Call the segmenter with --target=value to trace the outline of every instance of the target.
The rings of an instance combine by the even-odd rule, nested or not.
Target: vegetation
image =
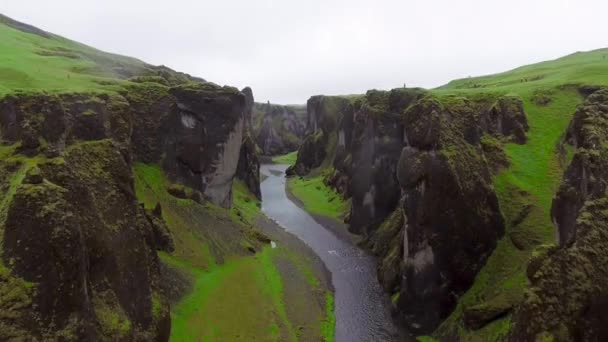
[[[516,94],[522,97],[530,128],[526,145],[506,144],[504,148],[511,165],[494,177],[494,184],[506,224],[506,233],[469,290],[460,300],[458,306],[454,312],[439,329],[438,333],[457,330],[462,340],[494,340],[505,336],[511,327],[509,315],[475,331],[467,330],[462,324],[462,315],[465,308],[483,304],[490,304],[500,294],[512,299],[513,305],[520,300],[528,283],[525,273],[526,266],[536,246],[555,243],[555,233],[550,216],[551,201],[561,181],[562,174],[568,162],[560,148],[561,140],[577,106],[583,100],[578,88],[586,86],[608,85],[608,78],[600,75],[608,75],[607,49],[583,53],[578,53],[555,60],[523,67],[500,74],[454,81],[433,91],[440,96],[458,95],[477,96],[491,96],[495,94]],[[520,223],[520,216],[525,209],[529,212]]]
[[[0,87],[0,97],[10,92],[19,91],[43,91],[47,92],[68,91],[79,91],[83,92],[100,91],[115,91],[121,83],[120,79],[126,78],[121,73],[131,72],[145,69],[145,63],[135,59],[106,53],[58,36],[47,34],[46,36],[24,32],[5,24],[0,19],[0,52],[0,77],[3,81]]]
[[[343,200],[341,195],[325,184],[323,175],[309,177],[296,177],[288,179],[288,189],[295,197],[301,201],[304,207],[308,212],[333,219],[342,222],[347,212],[348,207],[348,203]]]
[[[326,298],[326,316],[325,320],[321,323],[321,334],[326,342],[333,342],[335,338],[334,333],[335,335],[335,323],[334,302],[334,298],[331,293],[327,293]]]
[[[218,341],[240,339],[249,340],[256,339],[273,341],[284,340],[297,340],[298,328],[292,324],[288,304],[296,300],[306,301],[309,297],[300,294],[287,297],[285,290],[293,281],[290,274],[283,274],[278,266],[285,260],[296,266],[295,271],[316,291],[323,291],[309,265],[298,255],[285,248],[260,247],[260,233],[250,228],[260,213],[259,202],[240,181],[235,181],[233,189],[233,209],[224,209],[208,203],[201,205],[189,199],[182,199],[171,196],[166,190],[172,185],[158,166],[136,163],[134,169],[136,177],[135,182],[137,195],[147,208],[153,208],[157,202],[161,204],[164,217],[175,240],[176,250],[172,253],[160,253],[161,260],[167,266],[181,273],[187,274],[193,279],[191,291],[172,308],[172,320],[171,341],[205,340]],[[328,323],[319,318],[317,336],[333,334],[333,320]],[[333,314],[333,304],[328,311],[328,315]],[[219,233],[214,227],[222,227]],[[258,252],[251,255],[251,249]]]
[[[274,157],[273,156],[272,161],[277,164],[281,164],[294,165],[297,159],[297,151],[295,151],[279,156]]]

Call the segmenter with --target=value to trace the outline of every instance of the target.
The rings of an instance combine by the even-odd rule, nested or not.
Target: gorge
[[[582,52],[497,74],[456,80],[435,89],[405,87],[344,96],[314,95],[305,106],[255,102],[255,89],[224,86],[168,68],[101,51],[0,15],[0,313],[0,340],[13,341],[235,341],[600,341],[608,338],[604,315],[608,286],[608,175],[608,49]]]

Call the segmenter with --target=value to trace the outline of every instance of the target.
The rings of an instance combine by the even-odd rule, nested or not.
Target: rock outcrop
[[[301,145],[298,150],[298,157],[296,163],[287,170],[288,174],[296,174],[302,176],[307,174],[313,169],[321,166],[322,163],[327,160],[329,166],[334,155],[338,137],[337,138],[336,131],[339,120],[345,111],[352,111],[350,99],[337,96],[313,96],[307,102],[307,121],[306,134]]]
[[[269,103],[265,104],[255,103],[253,112],[254,122],[252,133],[256,143],[260,148],[263,154],[269,156],[284,154],[297,150],[300,145],[305,132],[305,108],[298,106],[286,106],[273,104]]]
[[[246,98],[245,119],[245,126],[237,169],[237,177],[242,180],[250,191],[259,199],[261,200],[260,178],[260,162],[255,143],[252,138],[253,131],[252,120],[252,114],[254,103],[253,91],[248,87],[242,90],[242,91]]]
[[[157,250],[174,250],[171,234],[162,218],[162,207],[146,211],[138,202],[134,194],[133,163],[138,162],[159,164],[171,180],[193,189],[192,193],[224,206],[230,206],[232,182],[241,158],[243,167],[239,172],[254,186],[259,177],[259,166],[253,143],[244,136],[247,104],[246,96],[236,89],[205,83],[186,83],[170,87],[153,81],[130,85],[118,94],[14,94],[0,100],[1,174],[0,188],[4,194],[0,219],[3,237],[0,271],[0,339],[34,340],[51,339],[80,340],[168,340],[171,324],[167,299],[162,291]]]
[[[608,224],[608,198],[606,194],[608,179],[608,90],[599,90],[592,94],[577,110],[566,133],[566,141],[575,147],[575,153],[553,202],[552,215],[558,234],[559,246],[548,246],[536,252],[526,271],[532,287],[526,293],[524,301],[514,315],[515,325],[509,340],[516,341],[540,340],[569,341],[600,341],[608,339],[608,321],[604,313],[608,307]]]
[[[217,86],[212,84],[189,83],[171,88],[150,84],[140,87],[134,87],[124,94],[134,111],[133,146],[139,159],[148,163],[160,163],[167,174],[173,181],[182,183],[201,192],[214,203],[229,208],[231,201],[232,181],[236,173],[243,139],[246,108],[246,97],[235,88]]]
[[[489,96],[473,100],[461,97],[439,98],[421,89],[397,89],[390,91],[370,91],[362,97],[313,97],[308,102],[308,134],[299,150],[297,162],[288,172],[304,176],[312,169],[325,165],[334,167],[326,182],[352,201],[348,223],[350,231],[365,236],[370,249],[380,256],[378,269],[381,282],[386,291],[392,294],[395,310],[411,331],[425,333],[431,331],[452,312],[460,295],[466,291],[504,233],[504,225],[497,198],[491,183],[491,174],[504,166],[507,158],[494,155],[486,157],[488,140],[524,142],[527,123],[521,99],[510,96]],[[499,146],[492,154],[504,154]]]

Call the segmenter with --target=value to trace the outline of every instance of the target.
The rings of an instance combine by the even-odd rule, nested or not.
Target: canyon
[[[137,59],[106,53],[0,15],[0,174],[0,193],[0,340],[186,341],[191,340],[418,341],[596,341],[608,338],[604,315],[608,280],[607,224],[608,66],[606,49],[579,53],[493,75],[456,80],[436,89],[398,88],[341,96],[314,95],[305,106],[256,103],[254,89],[223,86],[162,66],[153,66]]]

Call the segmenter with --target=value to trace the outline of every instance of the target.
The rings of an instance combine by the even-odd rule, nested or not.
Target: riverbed
[[[335,312],[336,322],[335,339],[339,342],[368,341],[397,341],[405,339],[403,334],[396,328],[390,315],[388,296],[383,291],[377,280],[375,258],[346,239],[340,237],[320,224],[310,215],[290,200],[285,188],[286,180],[284,175],[287,165],[268,164],[261,167],[261,172],[265,179],[261,184],[263,213],[276,222],[287,231],[295,235],[310,247],[321,259],[331,274],[332,284],[335,291]]]

